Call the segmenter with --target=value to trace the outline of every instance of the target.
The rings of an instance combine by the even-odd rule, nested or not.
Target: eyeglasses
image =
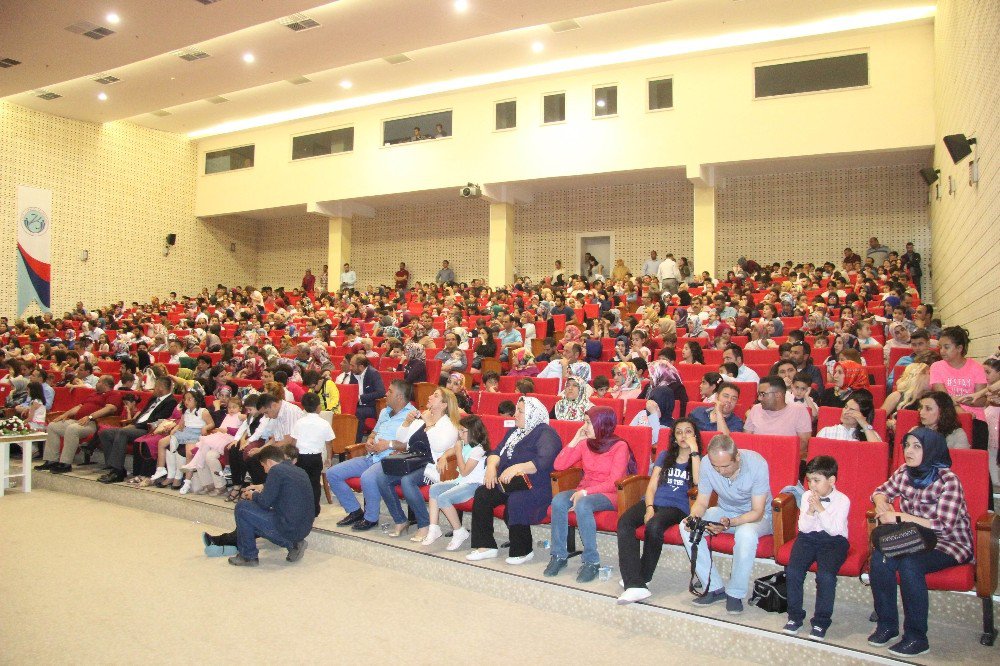
[[[763,397],[769,395],[774,395],[778,393],[779,392],[773,391],[763,391],[765,392],[758,391],[757,396],[759,397],[757,398]]]

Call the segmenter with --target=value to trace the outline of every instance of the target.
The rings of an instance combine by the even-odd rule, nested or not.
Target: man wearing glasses
[[[759,537],[772,533],[770,484],[767,461],[759,454],[751,450],[739,451],[729,435],[720,434],[713,437],[708,447],[707,456],[709,464],[701,467],[697,498],[691,509],[690,516],[722,524],[709,526],[706,531],[713,535],[725,532],[734,535],[733,561],[731,577],[725,587],[718,571],[714,569],[709,548],[702,544],[697,553],[696,572],[707,592],[704,596],[695,598],[692,603],[697,606],[707,606],[725,599],[727,613],[735,615],[743,612],[743,600],[747,594]],[[691,552],[687,521],[681,521],[682,540],[690,558]],[[718,496],[717,506],[709,507],[713,491]]]
[[[744,431],[748,433],[791,436],[798,436],[800,446],[800,455],[803,459],[806,455],[809,439],[812,433],[812,420],[808,407],[803,403],[786,404],[786,388],[783,378],[776,376],[768,376],[761,380],[758,389],[758,403],[748,410]]]

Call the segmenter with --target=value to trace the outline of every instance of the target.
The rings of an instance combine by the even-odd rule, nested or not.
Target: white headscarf
[[[530,397],[523,397],[518,400],[523,404],[525,415],[524,419],[525,423],[524,428],[515,428],[508,438],[503,448],[498,455],[502,455],[506,453],[508,459],[512,458],[514,451],[516,445],[539,425],[545,423],[549,423],[549,414],[542,402],[536,398]]]

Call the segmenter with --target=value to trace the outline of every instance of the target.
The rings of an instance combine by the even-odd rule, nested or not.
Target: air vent
[[[299,85],[306,84],[312,82],[312,80],[304,76],[300,76],[295,78],[287,80],[287,82],[293,85]]]
[[[400,64],[412,61],[411,58],[404,54],[391,55],[383,59],[390,64]]]
[[[115,33],[111,29],[85,21],[80,21],[65,28],[65,29],[75,34],[80,34],[95,40],[101,39]]]
[[[301,13],[298,13],[279,19],[278,23],[294,31],[302,31],[317,27],[321,24]]]
[[[580,24],[573,20],[566,20],[548,24],[548,26],[554,33],[558,33],[575,30],[581,28]]]
[[[185,50],[176,51],[171,55],[175,55],[183,60],[190,62],[210,57],[209,53],[195,49],[183,49]]]
[[[62,96],[53,92],[48,91],[44,90],[35,90],[35,95],[39,98],[44,100],[49,101],[56,99],[63,97]]]
[[[151,111],[151,115],[158,117],[164,117],[172,115],[171,113],[165,110],[160,110],[152,112]]]
[[[21,64],[21,62],[10,58],[4,58],[0,60],[0,68],[9,68]]]
[[[103,85],[107,85],[116,83],[120,81],[119,78],[112,75],[108,75],[104,74],[97,77],[93,79],[95,82]]]
[[[211,98],[207,98],[206,101],[213,104],[219,104],[228,102],[230,100],[221,96],[216,96]]]

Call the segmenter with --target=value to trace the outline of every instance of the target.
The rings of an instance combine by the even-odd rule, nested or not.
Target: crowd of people
[[[878,625],[868,642],[883,646],[897,638],[896,592],[898,572],[907,622],[892,652],[912,656],[928,650],[926,573],[971,560],[971,531],[960,482],[950,470],[949,448],[988,448],[994,484],[1000,416],[1000,360],[972,361],[965,329],[943,325],[919,298],[920,258],[911,247],[899,255],[872,238],[864,260],[847,247],[841,265],[784,262],[765,265],[743,257],[723,279],[693,272],[687,259],[659,261],[654,250],[637,277],[619,259],[608,278],[596,264],[588,275],[566,275],[558,261],[552,275],[491,290],[481,279],[459,284],[446,260],[433,283],[412,282],[404,263],[388,285],[358,291],[356,273],[345,263],[338,290],[331,292],[327,267],[295,289],[221,286],[187,297],[115,305],[0,323],[7,406],[47,436],[36,471],[70,472],[82,445],[85,457],[100,449],[107,468],[100,481],[176,488],[179,492],[218,495],[236,503],[236,531],[205,540],[207,554],[229,554],[233,565],[257,564],[256,537],[269,538],[299,560],[320,505],[323,478],[346,514],[337,524],[360,532],[378,527],[382,503],[390,516],[389,535],[398,539],[417,526],[410,540],[428,547],[444,536],[439,512],[451,528],[448,551],[470,546],[469,561],[499,557],[493,511],[501,506],[509,534],[508,565],[522,565],[535,557],[531,526],[551,519],[552,547],[543,575],[556,577],[568,565],[567,532],[571,513],[584,545],[576,581],[587,584],[599,575],[596,514],[616,510],[623,604],[645,599],[669,527],[679,524],[685,536],[702,519],[709,534],[734,534],[733,571],[724,585],[707,549],[697,551],[698,605],[724,602],[728,613],[742,613],[759,538],[772,530],[768,461],[753,451],[737,449],[731,432],[797,436],[804,484],[790,490],[801,499],[799,534],[789,567],[788,632],[797,632],[805,619],[800,593],[805,570],[818,561],[818,596],[811,636],[822,640],[831,623],[836,572],[846,555],[846,497],[836,491],[837,461],[824,457],[806,460],[810,437],[876,442],[875,407],[884,409],[906,459],[870,497],[881,522],[909,521],[935,530],[938,545],[930,552],[899,558],[872,557],[871,579]],[[476,406],[480,395],[497,392],[504,375],[516,380],[515,393],[497,409],[512,419],[500,441],[492,441]],[[334,438],[329,417],[345,410],[357,415],[360,455],[338,462],[329,454]],[[628,424],[649,428],[653,447],[670,433],[652,460],[637,460],[614,428]],[[651,475],[643,497],[634,507],[619,507],[616,483],[635,473]],[[79,403],[53,416],[55,389],[83,388]],[[551,474],[582,469],[576,487],[553,495]],[[622,423],[606,401],[643,401],[630,423]],[[841,408],[839,423],[816,430],[821,407]],[[551,422],[579,422],[574,436],[564,443]],[[357,404],[346,410],[340,395],[344,384],[357,384]],[[424,404],[414,407],[415,385],[437,384]],[[894,427],[905,410],[918,412],[912,431]],[[770,366],[758,373],[745,358],[765,352]],[[545,381],[557,386],[554,402],[534,390]],[[873,375],[872,357],[892,372],[886,379]],[[889,394],[877,405],[872,385],[885,383]],[[703,466],[701,433],[718,432],[708,445]],[[609,375],[593,372],[598,361],[613,362]],[[472,501],[470,530],[459,518]],[[829,350],[824,362],[813,361],[817,349]],[[133,391],[152,392],[142,406]],[[128,446],[133,449],[131,477],[126,467]],[[971,438],[959,421],[971,417]],[[698,389],[684,380],[694,369]],[[645,525],[644,544],[635,529]]]

